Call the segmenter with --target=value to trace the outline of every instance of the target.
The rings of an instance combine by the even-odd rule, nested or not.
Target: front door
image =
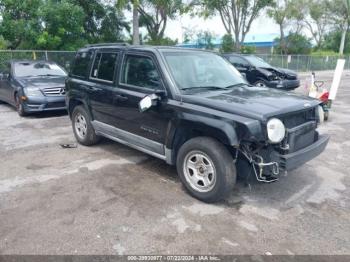
[[[132,144],[159,155],[164,155],[164,146],[167,127],[170,120],[171,113],[167,108],[165,100],[161,101],[158,106],[154,107],[143,113],[139,112],[139,103],[141,99],[150,94],[165,90],[160,76],[160,72],[155,59],[151,54],[141,53],[137,55],[125,53],[121,63],[119,77],[116,82],[117,86],[113,90],[111,95],[113,103],[113,121],[108,123],[113,127],[109,131],[108,135],[113,135]]]

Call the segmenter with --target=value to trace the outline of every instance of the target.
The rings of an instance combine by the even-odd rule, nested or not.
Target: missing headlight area
[[[277,160],[278,158],[273,159],[271,156],[274,152],[270,149],[260,148],[254,150],[252,146],[243,143],[239,150],[239,155],[238,159],[237,164],[240,170],[239,171],[246,174],[250,174],[253,172],[258,182],[262,182],[269,183],[277,181],[281,171],[280,166]]]

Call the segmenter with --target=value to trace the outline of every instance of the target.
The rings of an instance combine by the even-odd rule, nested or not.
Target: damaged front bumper
[[[284,154],[278,154],[280,166],[283,167],[284,170],[289,171],[297,168],[316,157],[322,153],[326,147],[329,141],[330,137],[329,135],[322,135],[318,137],[318,140],[309,146],[292,153],[283,155]]]
[[[258,152],[254,152],[250,150],[246,147],[242,147],[240,150],[241,153],[251,165],[257,180],[261,182],[265,182],[268,183],[276,181],[281,172],[290,171],[297,168],[316,157],[322,153],[326,147],[329,141],[330,137],[329,135],[323,135],[319,136],[317,133],[315,140],[312,144],[308,146],[291,153],[284,154],[270,148]]]

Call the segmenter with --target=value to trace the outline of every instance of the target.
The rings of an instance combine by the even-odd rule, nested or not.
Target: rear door
[[[102,50],[96,52],[94,58],[89,76],[89,83],[87,87],[88,94],[92,113],[94,119],[103,123],[111,125],[114,119],[116,98],[114,96],[113,92],[115,88],[115,81],[117,64],[119,56],[119,52],[116,50]]]
[[[69,96],[73,97],[82,101],[88,109],[91,114],[92,119],[105,123],[110,123],[111,119],[113,100],[111,94],[111,90],[114,82],[116,61],[118,57],[118,52],[114,50],[106,50],[102,51],[96,50],[83,50],[77,53],[70,75],[70,77],[67,84]]]

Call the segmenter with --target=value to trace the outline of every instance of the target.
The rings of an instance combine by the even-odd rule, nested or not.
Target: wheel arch
[[[75,98],[70,98],[68,104],[67,108],[69,116],[70,117],[72,117],[72,113],[73,113],[75,107],[81,105],[83,106],[91,118],[91,114],[86,103],[83,100]]]
[[[229,149],[231,153],[234,153],[234,147],[239,146],[239,141],[235,127],[232,123],[227,122],[223,120],[197,116],[196,117],[195,121],[190,119],[184,120],[179,121],[175,123],[173,121],[170,125],[172,126],[167,130],[171,130],[170,131],[167,136],[167,140],[165,146],[172,151],[172,163],[175,163],[176,158],[179,150],[181,146],[189,140],[196,137],[209,137],[213,138],[217,140],[224,145]]]

